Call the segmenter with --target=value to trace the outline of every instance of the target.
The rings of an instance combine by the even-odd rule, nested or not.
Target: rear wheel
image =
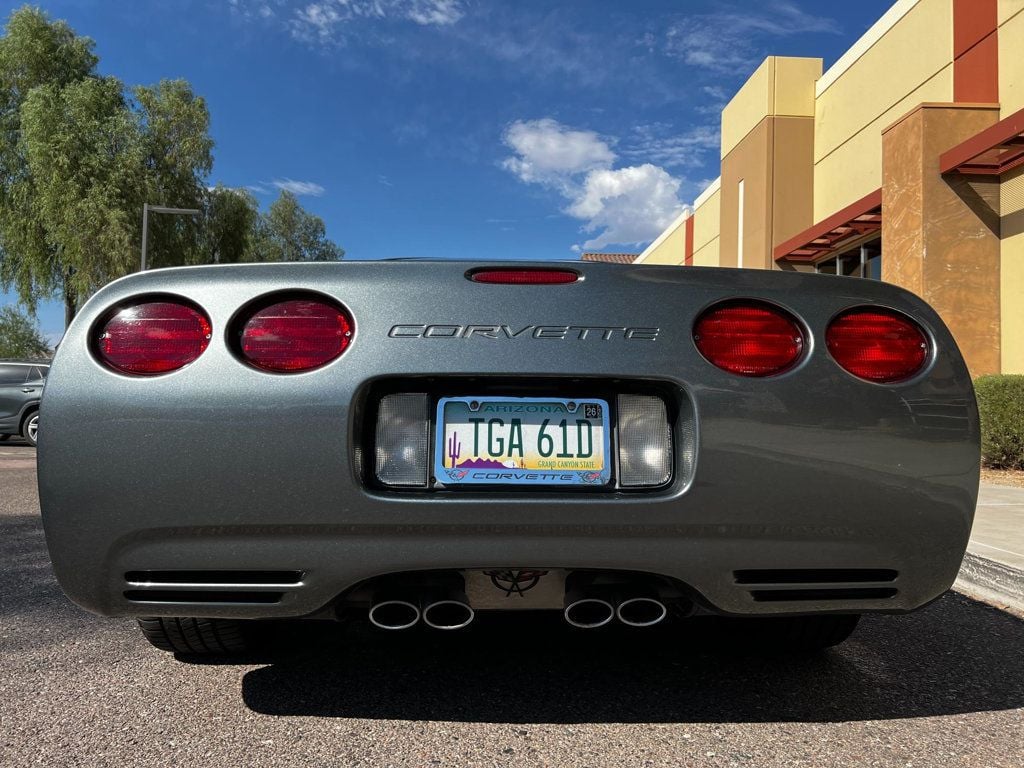
[[[33,411],[26,416],[22,423],[21,435],[31,446],[37,446],[37,441],[39,422],[39,411]]]
[[[139,618],[138,623],[145,638],[154,646],[164,651],[190,655],[222,655],[244,653],[249,647],[242,621],[228,619],[156,617],[152,618]]]

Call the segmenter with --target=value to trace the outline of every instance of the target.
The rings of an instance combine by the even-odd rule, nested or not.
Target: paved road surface
[[[455,636],[424,632],[382,636],[360,627],[321,626],[287,634],[260,656],[219,664],[183,663],[144,644],[130,621],[94,618],[67,602],[52,579],[39,523],[32,449],[0,442],[0,766],[97,766],[559,766],[897,766],[901,767],[1024,766],[1024,622],[954,594],[908,617],[869,617],[843,647],[812,659],[762,659],[721,653],[675,632],[574,633],[543,619],[483,623]]]

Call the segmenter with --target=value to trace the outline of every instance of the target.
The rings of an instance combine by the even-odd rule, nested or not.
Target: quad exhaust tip
[[[594,584],[591,578],[570,578],[563,608],[563,619],[571,626],[582,629],[595,629],[609,624],[616,619],[623,624],[632,627],[651,627],[667,619],[668,609],[653,587],[645,586],[630,588],[623,584]],[[465,628],[475,620],[475,612],[467,598],[462,580],[446,580],[441,583],[428,586],[417,600],[410,595],[407,589],[388,589],[374,599],[368,613],[371,624],[381,629],[393,631],[410,629],[422,621],[429,627],[440,630],[457,630]],[[622,592],[632,596],[623,598]]]
[[[367,615],[372,625],[385,630],[401,630],[410,629],[421,621],[431,628],[442,630],[457,630],[468,626],[476,617],[465,593],[464,582],[461,577],[436,577],[425,586],[408,584],[384,586],[375,596]]]
[[[466,600],[457,598],[443,599],[428,603],[422,610],[422,616],[424,623],[433,628],[443,630],[456,630],[464,628],[470,624],[475,619],[475,613]]]
[[[605,626],[617,618],[622,624],[633,627],[649,627],[661,623],[668,615],[668,608],[660,598],[656,585],[640,579],[620,579],[613,581],[596,573],[574,572],[566,579],[566,590],[563,615],[566,622],[572,626],[584,629],[592,629]]]
[[[617,605],[616,612],[617,618],[624,624],[635,627],[649,627],[658,624],[666,618],[668,612],[665,604],[656,598],[641,596],[624,600]]]
[[[422,616],[419,606],[412,602],[402,599],[386,599],[374,603],[369,610],[368,616],[371,623],[376,627],[387,630],[401,630],[408,629],[416,625]]]
[[[575,627],[585,629],[593,629],[609,624],[615,617],[615,609],[611,602],[597,597],[582,597],[570,600],[565,607],[563,614],[566,622]]]

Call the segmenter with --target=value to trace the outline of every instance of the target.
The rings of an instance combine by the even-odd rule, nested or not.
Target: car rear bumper
[[[66,495],[48,489],[47,532],[58,578],[72,600],[100,614],[278,617],[311,615],[366,579],[399,572],[473,568],[604,569],[650,573],[678,580],[705,608],[731,614],[913,610],[938,596],[953,583],[966,546],[973,515],[978,466],[957,440],[920,451],[885,432],[759,424],[715,419],[714,440],[704,427],[699,460],[690,477],[679,476],[669,488],[647,492],[532,492],[500,490],[396,492],[339,482],[348,475],[342,443],[324,442],[319,428],[308,425],[297,439],[283,421],[262,440],[242,440],[238,420],[224,419],[201,445],[183,425],[164,424],[158,447],[104,444],[107,471],[84,480]],[[302,576],[286,586],[226,586],[219,577],[181,589],[129,583],[126,573],[153,570],[202,571],[294,571]],[[824,578],[798,570],[892,570],[893,578]],[[166,451],[189,458],[170,471],[160,464]],[[783,576],[750,580],[737,571],[788,571]],[[228,600],[212,595],[231,590]]]
[[[588,266],[581,300],[568,305],[553,288],[516,287],[515,302],[502,303],[463,277],[465,265],[354,264],[158,271],[116,282],[89,300],[62,343],[44,393],[39,472],[44,525],[57,578],[72,600],[97,614],[274,617],[312,615],[365,579],[398,572],[482,568],[611,569],[656,574],[678,580],[711,610],[734,614],[912,610],[937,597],[953,583],[969,536],[978,487],[978,420],[970,379],[947,328],[921,300],[891,285],[795,274]],[[687,405],[693,420],[691,455],[685,469],[676,429],[677,470],[670,486],[642,491],[387,490],[372,484],[367,438],[382,380],[449,395],[478,384],[516,396],[525,385],[610,391],[654,390]],[[245,366],[233,353],[225,332],[239,306],[284,286],[324,292],[349,307],[358,328],[352,347],[341,359],[315,372],[274,376]],[[207,310],[216,331],[209,348],[198,361],[170,375],[134,379],[103,368],[89,350],[89,332],[110,307],[141,292],[181,295]],[[744,379],[714,368],[696,353],[691,320],[707,304],[739,293],[790,306],[808,328],[811,352],[797,368],[767,379]],[[885,305],[916,318],[935,341],[936,354],[921,376],[886,387],[857,380],[841,370],[819,346],[828,319],[856,301]],[[125,574],[153,570],[295,571],[302,575],[295,583],[237,591],[277,595],[271,600],[147,600]],[[394,337],[394,322],[463,324],[486,314],[522,328],[535,321],[594,327],[626,325],[660,329],[657,341],[625,337]],[[896,572],[880,583],[787,573],[757,584],[735,572],[864,569]],[[380,285],[391,286],[386,316],[381,316]],[[225,591],[201,583],[177,592]],[[783,591],[802,592],[800,599],[779,599]]]
[[[779,520],[771,524],[736,521],[732,515],[719,514],[673,525],[522,522],[515,524],[424,524],[227,527],[138,531],[101,556],[108,567],[85,574],[61,573],[61,583],[72,598],[86,609],[106,615],[175,615],[265,618],[313,615],[359,583],[377,576],[410,571],[473,568],[604,569],[656,574],[677,580],[698,603],[713,611],[741,615],[823,612],[909,612],[948,590],[959,567],[966,527],[962,520],[935,518],[916,529],[894,528],[890,514],[853,525]],[[221,577],[205,577],[187,586],[129,583],[133,571],[154,568],[195,571],[237,570],[298,573],[297,579],[267,577],[254,583],[226,584]],[[913,547],[891,543],[910,532],[932,545]],[[858,575],[832,576],[839,569],[854,571],[894,571],[893,576]],[[771,571],[782,575],[751,579],[736,572]],[[559,518],[556,506],[536,509],[542,518]]]

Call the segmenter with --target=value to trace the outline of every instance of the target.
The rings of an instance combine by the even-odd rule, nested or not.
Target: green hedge
[[[982,460],[984,465],[991,468],[1024,469],[1024,375],[992,375],[979,378],[974,382],[981,419],[982,443]]]

